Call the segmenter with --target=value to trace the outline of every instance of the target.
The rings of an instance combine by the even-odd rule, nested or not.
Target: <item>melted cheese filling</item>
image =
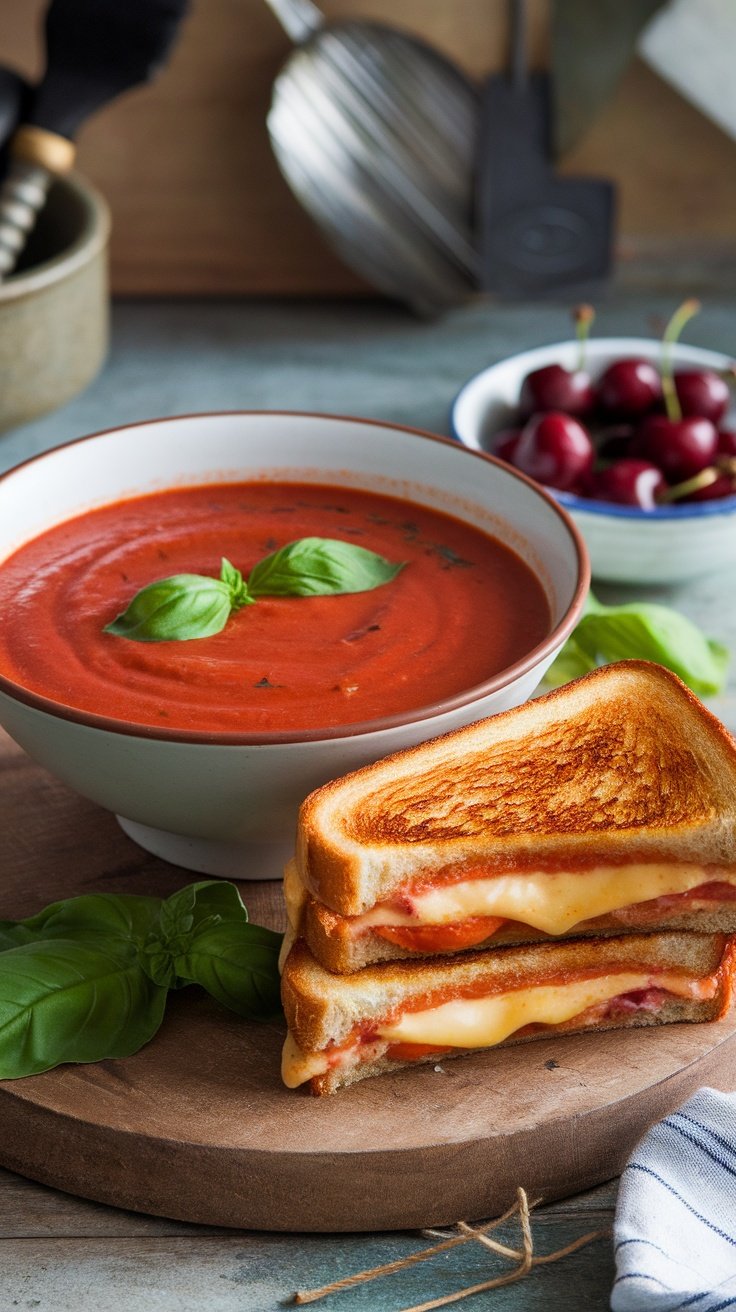
[[[375,1032],[379,1039],[389,1044],[399,1042],[465,1048],[484,1048],[494,1046],[525,1026],[538,1023],[556,1025],[572,1019],[589,1008],[623,994],[655,987],[680,997],[706,999],[714,996],[718,986],[717,978],[696,979],[673,973],[622,972],[612,975],[560,984],[532,986],[476,999],[455,999],[432,1009],[408,1012],[389,1022],[377,1026]],[[293,1088],[337,1064],[346,1064],[359,1058],[359,1044],[329,1053],[322,1051],[305,1055],[289,1033],[284,1047],[282,1061],[282,1078],[287,1087]]]
[[[292,929],[297,930],[299,926],[303,907],[307,897],[307,891],[298,873],[295,861],[291,859],[287,863],[284,870],[283,885],[283,891],[288,921]]]
[[[358,935],[375,926],[407,926],[452,924],[476,916],[494,916],[523,923],[552,935],[564,934],[575,925],[632,905],[665,896],[687,892],[715,878],[736,885],[736,871],[722,870],[717,873],[695,864],[651,864],[602,866],[578,872],[536,872],[502,875],[487,879],[477,878],[427,889],[407,896],[408,911],[387,903],[378,905],[362,915],[350,918],[351,933]]]
[[[281,1073],[283,1083],[289,1088],[295,1088],[315,1076],[322,1074],[327,1071],[329,1064],[324,1052],[305,1054],[289,1032],[286,1038],[282,1052]]]
[[[405,1013],[392,1023],[378,1027],[380,1037],[388,1041],[445,1046],[479,1048],[494,1046],[527,1025],[541,1023],[553,1025],[563,1023],[591,1007],[623,994],[654,987],[689,998],[702,996],[703,985],[707,990],[711,982],[687,979],[677,975],[652,975],[639,972],[628,972],[615,975],[555,985],[540,985],[478,999],[456,999],[429,1010]]]

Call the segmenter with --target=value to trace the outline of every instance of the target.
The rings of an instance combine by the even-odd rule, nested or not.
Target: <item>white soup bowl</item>
[[[584,544],[565,511],[536,484],[495,460],[442,438],[367,420],[295,413],[223,413],[163,419],[97,434],[38,456],[0,477],[0,561],[54,525],[101,505],[168,487],[255,480],[339,485],[392,495],[448,513],[494,535],[516,551],[540,579],[549,604],[552,624],[544,640],[502,673],[443,702],[357,726],[326,726],[318,731],[260,734],[167,730],[88,713],[32,692],[6,677],[0,677],[0,722],[28,754],[81,794],[116,813],[125,832],[146,849],[180,866],[207,873],[243,879],[276,878],[293,847],[297,806],[314,787],[377,758],[527,700],[580,616],[590,575]]]

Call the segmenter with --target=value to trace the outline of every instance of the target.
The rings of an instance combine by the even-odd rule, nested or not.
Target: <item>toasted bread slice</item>
[[[383,963],[347,976],[336,976],[322,969],[302,940],[297,940],[288,955],[282,977],[282,997],[289,1029],[284,1058],[284,1079],[292,1087],[306,1081],[314,1094],[326,1093],[373,1074],[419,1060],[429,1060],[557,1032],[567,1033],[684,1020],[714,1020],[725,1014],[731,1002],[736,941],[726,935],[681,932],[628,935],[614,938],[547,943],[420,962]]]
[[[673,673],[647,662],[627,661],[600,669],[541,698],[360,769],[313,792],[300,807],[296,861],[302,882],[321,903],[343,916],[360,915],[415,880],[450,868],[483,866],[491,874],[510,870],[585,869],[593,866],[674,861],[736,870],[736,744],[725,729]]]

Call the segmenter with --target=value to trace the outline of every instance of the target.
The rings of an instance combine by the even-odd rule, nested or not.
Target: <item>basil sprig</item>
[[[214,635],[223,629],[230,615],[253,600],[248,594],[242,575],[226,558],[222,558],[219,578],[189,574],[180,574],[151,583],[138,592],[125,610],[104,628],[104,632],[142,642],[197,639]]]
[[[162,1023],[168,990],[197,983],[227,1008],[251,1020],[269,1020],[280,1014],[278,960],[281,935],[250,922],[235,885],[219,881],[193,883],[166,899],[128,895],[89,894],[58,902],[28,920],[0,922],[0,1079],[11,1079],[38,1073],[64,1062],[90,1062],[132,1055],[154,1036]]]
[[[290,543],[256,563],[246,582],[241,572],[223,557],[219,578],[189,574],[182,574],[153,582],[138,592],[126,609],[104,628],[104,632],[142,642],[181,641],[208,637],[222,631],[232,613],[264,596],[308,596],[344,594],[368,591],[391,581],[403,567],[403,563],[394,564],[377,554],[351,542],[309,536]]]
[[[548,682],[557,686],[586,673],[602,664],[625,659],[641,659],[655,662],[673,671],[695,692],[701,696],[718,693],[725,684],[729,662],[729,651],[721,644],[707,637],[686,617],[674,609],[659,604],[634,602],[618,606],[605,606],[589,592],[584,613],[572,634],[545,676]]]

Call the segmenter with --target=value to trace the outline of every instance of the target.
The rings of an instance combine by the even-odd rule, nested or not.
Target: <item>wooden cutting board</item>
[[[705,1083],[724,1089],[736,1087],[736,1016],[717,1025],[683,1026],[546,1040],[372,1079],[325,1100],[283,1089],[278,1075],[282,1027],[247,1025],[192,988],[173,996],[161,1031],[145,1049],[127,1060],[65,1067],[27,1079],[0,1082],[0,1164],[57,1188],[114,1205],[201,1223],[287,1231],[345,1231],[414,1228],[497,1214],[512,1200],[517,1184],[548,1200],[574,1193],[617,1174],[644,1129]],[[193,876],[148,856],[123,835],[112,816],[67,791],[0,734],[0,918],[28,916],[56,898],[94,890],[170,894]],[[283,921],[278,885],[248,883],[241,886],[252,919],[281,929]]]

